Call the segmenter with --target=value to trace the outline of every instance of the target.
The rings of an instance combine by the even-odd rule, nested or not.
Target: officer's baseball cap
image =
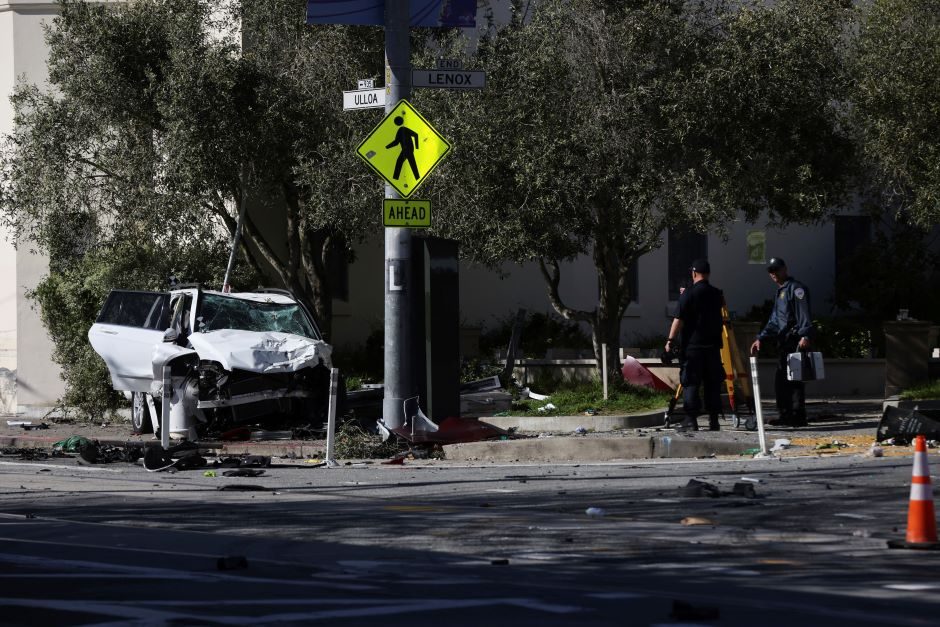
[[[772,257],[769,261],[766,267],[767,271],[772,272],[786,267],[786,263],[782,258],[776,257]]]
[[[691,270],[698,273],[706,274],[710,273],[710,265],[707,259],[699,258],[692,262],[690,269]]]

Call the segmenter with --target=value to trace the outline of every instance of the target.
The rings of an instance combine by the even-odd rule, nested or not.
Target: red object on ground
[[[644,366],[636,359],[630,356],[625,356],[622,372],[625,381],[632,384],[649,387],[662,391],[672,391],[673,388],[660,379]]]
[[[407,440],[413,442],[427,442],[447,444],[465,442],[472,442],[498,438],[509,435],[508,431],[480,421],[474,418],[448,417],[441,421],[437,431],[421,431],[414,433],[406,426],[392,431]]]

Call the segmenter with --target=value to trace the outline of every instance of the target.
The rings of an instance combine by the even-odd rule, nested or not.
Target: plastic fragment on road
[[[217,472],[214,470],[205,470],[203,474],[204,477],[208,477],[212,478],[217,477]]]
[[[607,515],[607,511],[603,508],[597,507],[590,507],[585,510],[585,514],[590,517],[597,518],[605,517]]]
[[[708,518],[702,517],[693,516],[689,516],[684,518],[679,523],[684,526],[692,526],[709,525],[713,526],[717,524],[714,520]]]
[[[791,440],[783,438],[775,439],[773,445],[770,450],[773,452],[777,452],[788,448],[792,445]]]
[[[881,446],[876,443],[872,443],[870,448],[866,455],[872,457],[884,457],[884,451]]]
[[[581,426],[578,426],[574,431],[573,433],[577,435],[585,435],[588,431],[585,427]]]
[[[76,435],[60,441],[53,444],[53,450],[59,450],[63,452],[74,453],[78,453],[83,447],[92,445],[92,441],[85,437]]]

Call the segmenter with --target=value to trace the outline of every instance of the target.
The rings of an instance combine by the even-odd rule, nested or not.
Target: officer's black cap
[[[766,268],[768,272],[776,271],[780,269],[786,267],[786,263],[782,258],[776,257],[772,257],[769,261]]]
[[[706,274],[710,273],[710,265],[707,259],[701,258],[694,260],[689,269],[697,273]]]

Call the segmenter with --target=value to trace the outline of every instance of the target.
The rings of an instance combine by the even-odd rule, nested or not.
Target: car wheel
[[[131,414],[132,420],[132,429],[134,434],[149,434],[153,432],[152,422],[149,413],[147,400],[145,394],[141,392],[132,392],[132,410]]]

